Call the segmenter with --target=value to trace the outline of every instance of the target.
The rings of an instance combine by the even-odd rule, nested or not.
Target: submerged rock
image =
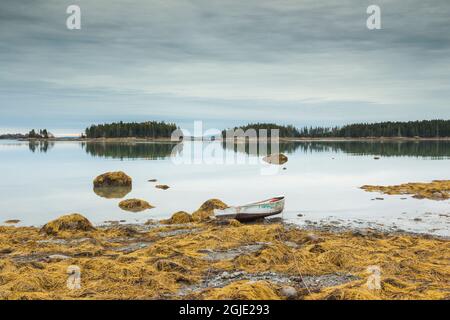
[[[273,155],[269,155],[263,158],[264,161],[270,164],[276,164],[281,165],[287,162],[288,161],[288,157],[286,155],[282,154],[271,154]]]
[[[124,187],[94,187],[93,191],[99,196],[104,198],[111,199],[119,199],[123,198],[129,193],[133,190],[131,186],[126,186]]]
[[[175,213],[174,213],[170,219],[162,220],[161,223],[166,224],[183,224],[192,222],[192,216],[188,213],[183,211],[179,211]]]
[[[65,231],[94,231],[95,229],[89,220],[80,214],[75,213],[73,214],[65,215],[61,217],[49,222],[42,227],[40,231],[48,235],[56,235],[60,232]]]
[[[197,222],[204,221],[208,220],[210,217],[214,216],[214,209],[224,209],[229,207],[225,203],[218,199],[210,199],[203,203],[199,209],[192,213],[192,219]]]
[[[128,200],[124,200],[119,203],[119,207],[124,210],[134,212],[138,212],[153,208],[154,208],[154,206],[150,205],[147,201],[139,199],[126,199]]]
[[[122,171],[117,171],[119,172],[108,172],[101,175],[95,178],[93,184],[94,182],[94,187],[125,187],[123,186],[131,187],[132,185],[132,179]]]

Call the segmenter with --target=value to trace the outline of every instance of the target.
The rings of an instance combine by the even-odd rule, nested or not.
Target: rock
[[[3,223],[8,224],[16,224],[20,222],[22,220],[12,219],[11,220],[7,220]]]
[[[166,220],[162,220],[161,223],[166,224],[183,224],[192,222],[192,218],[190,214],[186,212],[182,211],[177,211],[179,212],[174,213],[171,218]]]
[[[294,287],[290,286],[285,286],[280,289],[280,295],[286,299],[291,300],[297,298],[298,294],[296,289]]]
[[[56,262],[64,260],[70,259],[70,257],[65,255],[59,254],[55,254],[48,256],[46,260],[53,262]]]
[[[121,187],[128,186],[128,187],[132,186],[132,179],[122,171],[117,171],[119,172],[108,172],[101,175],[95,178],[93,184],[94,182],[94,187],[98,188],[99,187]]]
[[[94,187],[93,191],[99,196],[108,199],[119,199],[123,198],[129,193],[133,190],[131,186],[126,186],[124,187]]]
[[[233,227],[237,227],[241,226],[241,224],[238,220],[234,219],[230,219],[229,221],[229,225]]]
[[[270,164],[276,164],[281,165],[287,162],[288,161],[288,157],[286,155],[282,154],[271,154],[273,155],[269,155],[263,158],[263,162],[264,161]]]
[[[158,224],[158,221],[154,219],[150,219],[148,220],[143,224],[146,225],[154,225]]]
[[[188,272],[188,270],[184,267],[177,263],[173,261],[165,259],[160,259],[162,260],[159,260],[154,264],[155,268],[159,271],[165,271],[172,272],[174,271],[184,273]]]
[[[313,253],[322,253],[326,251],[323,247],[317,244],[315,245],[311,248],[310,249],[309,251]]]
[[[433,192],[432,194],[432,198],[435,199],[443,199],[444,197],[444,195],[440,192]]]
[[[293,248],[297,248],[300,246],[296,243],[291,241],[286,241],[283,243],[289,247]]]
[[[381,158],[377,156],[373,158],[376,160],[379,160]]]
[[[309,233],[306,237],[307,241],[309,242],[316,243],[321,241],[320,237],[319,237],[316,235],[312,233]]]
[[[146,201],[139,199],[126,199],[128,200],[124,200],[119,203],[119,207],[123,210],[134,212],[138,212],[153,208],[155,207],[151,205]]]
[[[168,185],[156,185],[155,188],[162,189],[162,190],[166,190],[170,188]]]
[[[376,198],[374,199],[376,200],[384,200],[384,198],[378,197]]]
[[[1,249],[0,250],[0,254],[9,254],[13,252],[14,250],[10,248],[3,248]]]
[[[204,221],[208,220],[211,216],[214,216],[214,209],[224,209],[229,207],[225,203],[218,199],[210,199],[203,203],[199,209],[195,211],[192,215],[193,220],[197,222]]]
[[[148,182],[157,182],[157,179],[149,179]]]
[[[94,231],[95,229],[88,219],[81,215],[76,213],[73,214],[65,215],[46,224],[42,227],[40,231],[48,235],[56,235],[63,231],[69,231],[73,232],[80,231]]]
[[[298,217],[303,217],[303,214],[297,214]]]
[[[414,218],[413,220],[417,222],[422,221],[422,219],[420,218]]]

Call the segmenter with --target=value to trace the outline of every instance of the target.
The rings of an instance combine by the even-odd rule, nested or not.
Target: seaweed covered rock
[[[98,188],[101,187],[131,187],[132,185],[132,179],[122,171],[118,171],[116,172],[108,172],[101,175],[95,178],[93,184],[94,182],[94,187]]]
[[[264,161],[270,164],[276,164],[281,165],[287,162],[288,161],[288,157],[286,155],[282,154],[271,154],[273,155],[269,155],[263,158]]]
[[[49,222],[42,227],[40,231],[48,235],[56,235],[63,231],[70,231],[74,232],[85,231],[83,232],[90,231],[94,231],[95,229],[89,220],[83,216],[77,213],[72,214],[61,216],[61,217]]]
[[[192,213],[192,217],[193,221],[199,222],[208,220],[211,216],[214,216],[214,209],[224,209],[229,207],[225,203],[218,199],[210,199],[203,203],[199,209]]]
[[[162,220],[161,223],[166,224],[183,224],[192,222],[192,216],[188,213],[183,211],[179,211],[175,213],[174,213],[170,219]]]
[[[124,200],[119,203],[119,207],[123,210],[134,212],[138,212],[153,208],[155,207],[153,206],[146,201],[145,200],[137,199],[126,199],[128,200]]]
[[[159,271],[173,272],[177,272],[186,273],[188,270],[184,267],[178,263],[167,259],[163,259],[159,260],[154,264],[155,268]]]
[[[234,219],[230,219],[228,222],[230,226],[235,227],[240,227],[242,225],[238,220]]]
[[[420,199],[441,200],[445,200],[450,199],[450,180],[435,180],[429,183],[408,183],[397,185],[386,186],[372,185],[364,185],[360,188],[369,192],[378,192],[390,195],[400,195],[411,194],[415,198]]]
[[[230,284],[222,288],[213,289],[206,294],[206,299],[219,300],[279,300],[281,299],[277,292],[276,288],[270,283],[266,281],[238,281]]]

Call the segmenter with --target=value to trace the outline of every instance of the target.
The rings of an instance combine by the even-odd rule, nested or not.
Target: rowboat
[[[215,209],[214,213],[217,219],[235,219],[242,222],[250,221],[259,219],[278,214],[282,212],[284,208],[285,199],[284,196],[280,196],[257,202],[251,203],[245,205],[239,206],[234,206],[224,209]]]

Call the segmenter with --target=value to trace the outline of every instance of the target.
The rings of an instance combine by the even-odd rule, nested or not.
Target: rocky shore
[[[50,222],[41,228],[5,226],[0,228],[0,299],[446,299],[450,298],[449,269],[450,247],[448,240],[426,236],[377,232],[372,230],[360,232],[345,231],[305,230],[273,219],[252,224],[242,224],[235,220],[221,222],[211,215],[212,208],[226,206],[218,200],[207,201],[193,214],[179,212],[165,221],[150,221],[145,224],[115,224],[94,226],[80,214],[68,215]],[[69,288],[66,283],[73,275],[73,270],[80,271],[80,285],[78,289]],[[379,287],[367,286],[374,275],[373,270],[379,270]]]

